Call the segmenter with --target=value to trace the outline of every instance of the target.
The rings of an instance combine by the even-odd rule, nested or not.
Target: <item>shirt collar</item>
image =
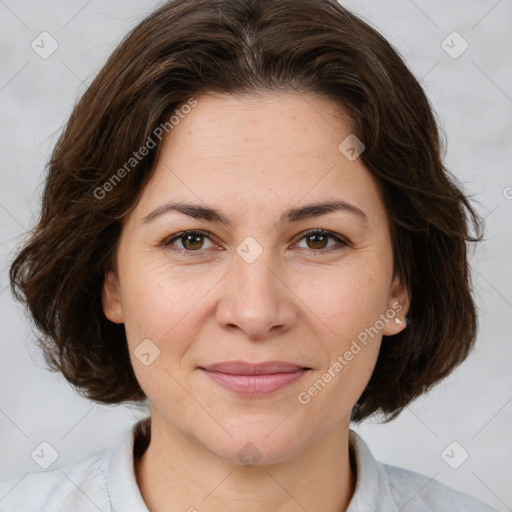
[[[133,451],[136,435],[147,421],[147,418],[139,421],[130,428],[121,438],[113,448],[109,464],[107,484],[113,512],[149,512],[140,492],[136,479],[134,467],[134,458]]]
[[[354,457],[356,469],[356,488],[346,512],[399,512],[392,496],[387,476],[382,464],[375,459],[363,439],[354,430],[349,430],[349,437],[350,449]],[[135,442],[148,425],[148,418],[144,418],[133,425],[122,437],[113,448],[110,460],[107,483],[113,511],[118,512],[150,512],[145,504],[136,481],[133,450]]]
[[[383,465],[374,458],[369,448],[362,438],[354,430],[349,430],[349,437],[350,449],[354,455],[356,466],[356,472],[357,478],[355,491],[346,512],[398,512],[396,504],[393,498],[389,484],[388,478]]]

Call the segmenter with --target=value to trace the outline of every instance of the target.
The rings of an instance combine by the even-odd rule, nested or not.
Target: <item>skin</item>
[[[238,97],[209,94],[197,98],[198,103],[163,140],[153,174],[138,203],[124,223],[117,254],[117,272],[108,272],[102,294],[105,315],[113,322],[125,324],[133,369],[151,404],[152,442],[134,467],[141,494],[151,512],[174,510],[276,512],[315,510],[338,512],[346,509],[353,494],[356,479],[350,465],[348,434],[351,410],[365,388],[374,369],[383,333],[390,337],[406,327],[390,321],[304,406],[297,395],[307,390],[350,348],[352,341],[398,302],[402,320],[408,311],[409,295],[393,272],[392,250],[388,218],[376,183],[359,158],[350,162],[337,147],[351,132],[349,120],[330,99],[285,92]],[[215,383],[197,367],[237,358],[251,362],[280,360],[312,368],[301,380],[262,398],[241,397]],[[184,201],[218,209],[233,222],[231,227],[170,211],[146,224],[142,219],[168,201]],[[314,203],[341,199],[364,211],[367,221],[350,211],[338,211],[292,223],[277,223],[284,210]],[[160,355],[147,367],[135,356],[135,348],[148,338],[160,349]],[[235,251],[250,236],[263,250],[250,264]],[[160,243],[185,230],[206,230],[212,234],[195,240],[177,239],[165,248]],[[251,466],[245,465],[236,453],[249,442],[256,447],[261,458]],[[316,228],[328,230],[350,242],[344,246],[334,238],[300,236],[303,231]]]

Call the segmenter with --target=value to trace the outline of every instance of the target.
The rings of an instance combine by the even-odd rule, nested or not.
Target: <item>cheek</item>
[[[308,272],[291,272],[283,277],[284,282],[293,283],[292,290],[284,299],[293,302],[299,312],[296,336],[305,347],[310,346],[309,354],[316,354],[323,367],[316,377],[320,376],[341,357],[342,371],[331,368],[331,380],[328,384],[329,389],[317,403],[341,401],[348,404],[356,400],[369,379],[378,354],[380,336],[369,337],[366,346],[359,342],[360,350],[351,343],[374,324],[386,307],[388,287],[388,269],[382,261],[368,254],[360,262]],[[125,326],[133,366],[138,380],[148,395],[159,395],[159,387],[166,386],[166,394],[171,392],[172,378],[165,370],[177,375],[187,350],[193,348],[207,322],[211,320],[215,307],[223,297],[222,286],[227,284],[218,281],[223,273],[205,270],[200,272],[193,266],[174,266],[160,256],[149,254],[136,254],[125,260],[122,295]],[[147,338],[156,345],[161,355],[147,368],[136,356],[138,346]]]
[[[131,360],[137,379],[146,394],[154,396],[163,385],[167,394],[172,391],[168,385],[176,384],[171,377],[181,372],[181,364],[186,354],[194,345],[200,335],[208,316],[208,292],[214,289],[220,277],[213,272],[198,272],[186,267],[170,265],[165,259],[154,254],[142,254],[126,259],[122,295],[124,322]],[[152,362],[148,367],[136,356],[149,351]]]
[[[328,273],[316,273],[312,276],[303,277],[297,294],[309,308],[321,321],[319,325],[332,347],[342,349],[346,342],[356,337],[361,331],[374,325],[381,313],[384,313],[389,299],[389,280],[391,279],[389,269],[385,268],[377,261],[372,262],[366,261],[367,264],[355,265]]]
[[[165,397],[173,403],[175,407],[186,406],[186,396],[180,389],[178,382],[182,380],[179,374],[179,364],[184,354],[193,341],[193,330],[197,324],[190,321],[191,312],[200,298],[199,291],[189,288],[186,279],[181,279],[167,267],[155,264],[155,258],[143,258],[129,267],[123,287],[123,312],[131,362],[137,380],[151,402],[158,404],[161,397]]]
[[[319,412],[332,408],[342,417],[349,412],[366,386],[372,374],[380,350],[382,323],[381,316],[387,308],[390,275],[388,269],[374,261],[374,264],[350,268],[350,272],[340,272],[333,276],[316,276],[315,284],[306,295],[306,288],[299,295],[307,297],[307,303],[312,312],[321,320],[316,322],[322,348],[326,354],[322,368],[308,382],[309,388],[305,389],[304,402],[314,402]]]
[[[151,254],[134,254],[126,263],[122,292],[123,302],[122,306],[125,319],[125,325],[135,334],[142,336],[152,336],[159,340],[172,330],[178,329],[180,320],[190,313],[199,302],[201,297],[204,293],[205,287],[213,287],[214,281],[205,276],[200,280],[192,277],[183,267],[172,267],[161,255]]]
[[[181,341],[192,336],[194,331],[201,328],[201,315],[209,315],[205,308],[212,307],[210,300],[216,293],[215,288],[224,286],[219,281],[219,272],[199,270],[193,266],[169,264],[161,255],[132,253],[124,262],[123,289],[123,313],[129,342],[133,344],[149,338],[162,345],[171,337],[176,340],[178,352]],[[366,327],[373,325],[387,303],[387,269],[378,259],[365,257],[356,262],[339,267],[319,268],[315,271],[294,273],[283,276],[283,280],[289,282],[292,293],[286,300],[293,301],[298,309],[303,311],[303,317],[324,341],[333,344],[336,350],[340,341],[355,337]],[[217,297],[221,300],[222,294]]]

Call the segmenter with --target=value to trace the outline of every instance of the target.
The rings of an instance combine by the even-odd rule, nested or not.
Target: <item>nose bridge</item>
[[[289,325],[295,317],[287,290],[279,277],[279,264],[269,248],[264,247],[252,237],[248,237],[235,249],[237,253],[233,260],[233,268],[227,277],[230,284],[224,295],[218,311],[218,321],[226,326],[231,325],[236,325],[251,337],[259,337],[263,336],[275,327]]]
[[[253,237],[247,237],[236,249],[237,255],[234,259],[234,267],[233,277],[237,294],[237,300],[244,308],[248,312],[256,309],[262,311],[274,307],[279,294],[277,283],[275,259],[270,249],[257,242]]]

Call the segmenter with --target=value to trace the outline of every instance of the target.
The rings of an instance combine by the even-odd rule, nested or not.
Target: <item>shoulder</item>
[[[497,512],[496,510],[477,499],[448,487],[433,478],[402,468],[382,463],[375,459],[368,446],[356,431],[350,430],[350,445],[357,476],[356,487],[351,503],[347,512],[361,512],[371,510],[376,510],[390,512],[446,512]]]
[[[93,511],[110,512],[114,511],[148,512],[138,488],[134,471],[134,456],[141,453],[149,442],[149,418],[145,418],[132,425],[121,437],[115,446],[92,454],[76,462],[51,471],[30,472],[13,477],[0,484],[0,512],[89,512]]]
[[[435,512],[439,510],[441,504],[444,510],[456,512],[496,512],[496,510],[475,498],[455,490],[434,479],[418,473],[391,465],[381,464],[387,476],[390,490],[398,509],[404,512]]]
[[[108,497],[107,484],[108,463],[110,450],[103,450],[88,456],[76,462],[51,471],[45,471],[31,472],[15,476],[0,483],[0,512],[47,512],[68,511],[79,512],[99,509],[105,512],[111,510]]]

